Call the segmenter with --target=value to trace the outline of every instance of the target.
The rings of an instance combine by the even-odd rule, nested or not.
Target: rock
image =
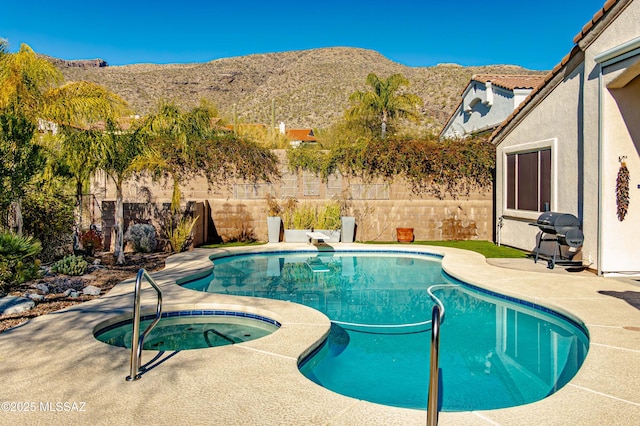
[[[96,266],[101,264],[101,259],[94,259],[93,264],[93,265],[97,265]]]
[[[79,297],[79,294],[81,294],[77,291],[72,291],[69,295],[70,298],[75,298]]]
[[[69,297],[70,295],[73,291],[73,289],[72,288],[68,288],[64,291],[63,296],[65,297]]]
[[[27,296],[30,299],[34,301],[42,301],[46,298],[42,295],[33,293],[28,293]]]
[[[16,296],[9,296],[0,298],[0,315],[18,314],[27,311],[31,309],[35,306],[35,302],[28,298]]]
[[[90,286],[85,287],[82,292],[84,293],[82,294],[96,296],[100,295],[101,291],[101,289],[95,286],[90,285]]]
[[[49,293],[49,289],[47,285],[43,283],[39,283],[35,285],[35,288],[41,292],[45,295]]]

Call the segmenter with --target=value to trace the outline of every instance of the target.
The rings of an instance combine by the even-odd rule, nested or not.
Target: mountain
[[[252,55],[220,59],[204,63],[182,64],[139,64],[109,67],[103,60],[79,61],[54,61],[68,81],[83,80],[99,83],[123,97],[137,114],[145,114],[152,111],[160,99],[172,100],[185,107],[196,105],[200,99],[210,100],[217,106],[222,117],[233,118],[234,104],[238,119],[242,122],[257,122],[270,124],[273,98],[276,106],[275,116],[276,123],[283,121],[290,127],[326,128],[340,118],[349,105],[348,98],[353,91],[366,89],[365,77],[372,72],[383,78],[399,72],[411,81],[409,91],[423,98],[427,126],[439,131],[459,101],[459,96],[473,74],[540,74],[518,66],[506,65],[464,67],[454,64],[442,64],[432,67],[408,67],[390,60],[373,50],[354,48],[335,47],[308,50]]]

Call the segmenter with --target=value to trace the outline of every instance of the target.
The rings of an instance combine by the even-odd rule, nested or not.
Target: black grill
[[[584,236],[580,228],[581,224],[579,219],[572,214],[555,212],[545,212],[540,215],[535,223],[529,223],[533,226],[537,226],[542,231],[536,247],[535,258],[536,264],[539,257],[540,247],[543,241],[551,241],[555,242],[553,257],[548,259],[548,268],[553,269],[556,264],[581,264],[581,261],[574,261],[569,257],[564,257],[562,253],[562,245],[570,247],[569,251],[574,253],[583,246]]]

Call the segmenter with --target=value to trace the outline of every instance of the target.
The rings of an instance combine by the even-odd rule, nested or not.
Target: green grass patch
[[[526,258],[528,252],[505,246],[498,246],[489,241],[477,240],[460,240],[458,241],[416,241],[410,244],[417,245],[425,245],[449,247],[468,250],[480,253],[487,258]],[[267,244],[266,242],[255,241],[250,243],[244,242],[236,242],[215,244],[211,244],[200,246],[200,248],[222,248],[246,246],[257,246]],[[401,243],[385,241],[377,241],[373,242],[367,242],[367,244],[399,244],[406,245],[406,243]]]
[[[523,258],[527,257],[528,252],[513,248],[504,246],[496,246],[493,242],[480,240],[459,240],[454,241],[416,241],[410,244],[438,246],[455,248],[468,250],[480,253],[487,258]],[[391,244],[396,242],[368,242],[375,244]]]
[[[209,244],[200,246],[197,248],[210,248],[208,249],[219,248],[237,247],[246,246],[257,246],[267,244],[266,242],[256,241],[254,242],[233,242],[225,243]]]

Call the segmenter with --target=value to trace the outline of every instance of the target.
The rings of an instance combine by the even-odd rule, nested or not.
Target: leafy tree
[[[86,82],[74,82],[63,84],[64,79],[60,71],[46,59],[37,55],[28,45],[22,44],[17,53],[7,53],[7,44],[5,40],[0,40],[0,113],[23,118],[34,126],[48,121],[57,124],[85,127],[98,120],[118,116],[126,112],[126,104],[121,98],[98,85]],[[13,200],[15,207],[15,221],[19,227],[22,222],[19,193],[14,191],[11,195],[18,196]],[[21,144],[28,151],[19,157],[29,157],[34,150],[29,150],[30,144]],[[32,168],[39,164],[29,165]],[[36,147],[37,142],[31,144]]]
[[[97,154],[103,135],[102,131],[80,129],[63,125],[57,138],[49,138],[45,144],[48,149],[48,161],[47,170],[49,177],[58,176],[70,180],[75,191],[76,205],[75,213],[76,219],[76,236],[82,232],[81,228],[84,202],[83,197],[85,189],[91,178],[99,168],[99,159]]]
[[[52,121],[59,124],[68,124],[82,127],[94,121],[123,114],[126,110],[126,102],[104,88],[94,83],[84,82],[72,82],[64,84],[62,73],[49,61],[39,56],[27,44],[22,44],[18,52],[0,55],[0,109],[14,111],[34,122],[42,119]]]
[[[381,128],[381,137],[385,139],[388,125],[396,118],[418,119],[417,105],[422,104],[422,100],[417,95],[402,92],[402,88],[409,85],[409,80],[400,74],[394,74],[385,79],[380,79],[375,73],[370,73],[366,79],[366,84],[372,88],[367,91],[357,91],[351,94],[349,98],[353,105],[351,109],[347,111],[347,118],[367,121],[372,119],[377,121]]]
[[[22,211],[22,199],[25,194],[27,185],[34,175],[42,170],[44,163],[40,146],[34,142],[35,125],[24,117],[0,112],[0,163],[0,201],[4,211],[11,204],[15,212],[14,219],[12,224],[16,231],[17,235],[22,235],[23,228]]]
[[[148,140],[148,150],[136,160],[134,167],[138,170],[150,171],[155,178],[169,176],[173,182],[173,189],[171,207],[171,216],[166,222],[165,237],[171,241],[178,234],[190,234],[193,220],[181,217],[180,209],[182,181],[199,176],[205,177],[210,184],[218,184],[233,178],[246,179],[252,181],[269,181],[271,177],[278,175],[277,160],[269,150],[219,127],[213,125],[215,111],[204,104],[184,112],[172,103],[164,103],[159,105],[157,112],[149,116],[144,125],[144,132]],[[179,251],[183,248],[183,244],[172,244],[173,249]]]
[[[41,242],[42,248],[39,258],[44,262],[51,262],[67,254],[72,244],[72,236],[74,224],[73,198],[63,193],[60,188],[35,187],[26,194],[23,201],[24,231],[25,235],[30,235]]]
[[[131,130],[124,131],[114,122],[108,119],[106,131],[100,141],[97,153],[99,167],[113,180],[116,188],[115,222],[115,237],[114,256],[119,264],[123,264],[125,260],[124,253],[124,227],[123,204],[123,186],[125,181],[133,175],[135,160],[144,152],[145,146],[144,136],[139,127],[135,127]]]

